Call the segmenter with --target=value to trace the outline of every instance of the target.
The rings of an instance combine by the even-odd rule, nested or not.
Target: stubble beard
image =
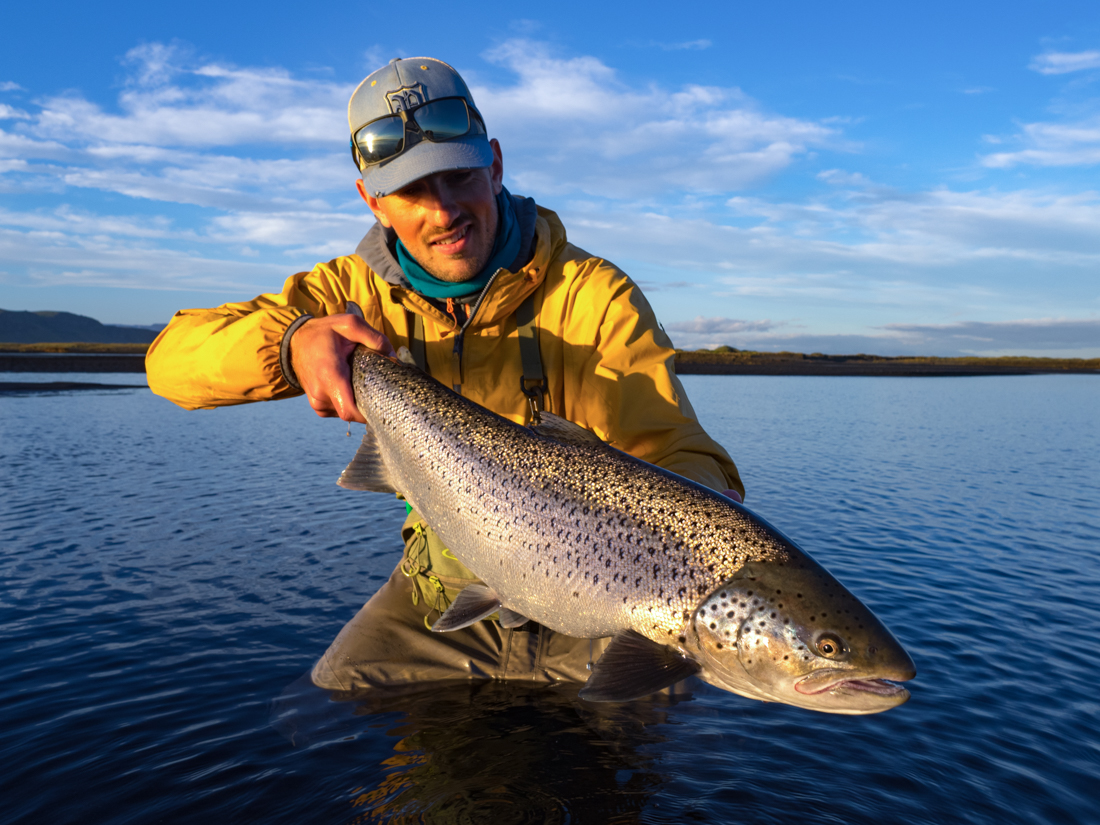
[[[430,263],[420,262],[422,267],[431,275],[439,280],[449,283],[461,283],[475,278],[488,264],[493,248],[499,220],[494,202],[493,215],[493,226],[482,227],[482,251],[472,268],[463,267],[459,272],[449,268],[445,269],[435,262]],[[470,260],[465,258],[444,258],[443,261],[465,261]],[[469,231],[474,231],[478,224],[474,222]]]

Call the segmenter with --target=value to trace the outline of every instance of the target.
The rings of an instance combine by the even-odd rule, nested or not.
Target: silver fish
[[[537,429],[519,426],[452,392],[414,367],[359,347],[354,357],[352,381],[358,407],[369,424],[362,446],[337,483],[351,489],[402,493],[459,559],[485,583],[466,588],[432,628],[438,631],[456,630],[498,612],[503,626],[515,627],[531,619],[557,632],[580,638],[614,637],[579,695],[591,701],[623,701],[653,693],[692,675],[739,695],[833,713],[860,714],[879,712],[906,702],[910,693],[895,683],[915,677],[915,665],[900,644],[866,606],[780,532],[742,506],[705,487],[612,448],[575,424],[545,413]]]

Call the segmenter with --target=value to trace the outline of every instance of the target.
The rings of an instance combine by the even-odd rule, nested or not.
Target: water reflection
[[[306,676],[297,681],[272,706],[272,725],[297,747],[315,747],[365,734],[378,740],[380,729],[393,740],[392,752],[377,765],[362,767],[362,783],[350,791],[355,823],[569,823],[573,822],[634,823],[663,782],[652,747],[664,743],[668,709],[685,698],[667,695],[624,705],[597,705],[577,699],[578,685],[544,687],[512,682],[440,683],[408,690],[334,695],[313,687]]]

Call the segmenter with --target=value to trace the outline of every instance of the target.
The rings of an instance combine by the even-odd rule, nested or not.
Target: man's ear
[[[490,140],[490,144],[493,150],[494,160],[490,167],[491,180],[494,194],[500,194],[503,184],[503,168],[502,151],[498,140],[494,138]]]
[[[380,199],[368,194],[364,182],[361,178],[357,178],[355,182],[357,190],[362,198],[367,204],[378,221],[381,224],[386,228],[392,228],[391,224],[386,216],[381,204]]]

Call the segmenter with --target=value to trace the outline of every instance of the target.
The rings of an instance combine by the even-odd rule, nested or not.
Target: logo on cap
[[[416,106],[422,105],[426,100],[426,91],[423,84],[418,83],[410,86],[405,86],[395,91],[388,92],[386,96],[391,112],[395,114],[400,111],[405,111]]]

